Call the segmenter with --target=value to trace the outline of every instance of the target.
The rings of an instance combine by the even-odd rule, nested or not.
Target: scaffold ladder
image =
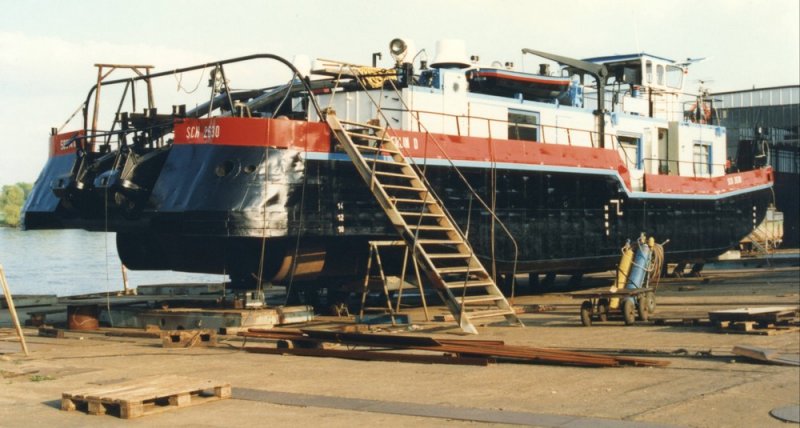
[[[443,206],[383,127],[374,125],[340,120],[330,108],[326,113],[326,120],[335,137],[349,157],[395,228],[419,263],[428,278],[464,332],[478,334],[472,322],[477,319],[504,317],[509,323],[522,325],[514,310],[489,274],[477,258],[462,232],[456,227]]]

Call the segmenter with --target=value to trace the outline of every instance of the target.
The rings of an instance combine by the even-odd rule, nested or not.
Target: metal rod
[[[323,117],[323,113],[313,93],[309,82],[291,62],[279,56],[271,54],[255,54],[209,63],[203,64],[140,76],[133,78],[134,81],[143,80],[150,81],[155,78],[191,71],[213,67],[226,64],[256,59],[269,59],[277,61],[281,63],[294,72],[299,78],[300,82],[309,93],[309,98],[313,106],[319,117]],[[131,79],[118,79],[103,83],[109,85],[123,83]],[[93,93],[98,89],[98,85],[94,85],[89,91],[86,98],[87,104]],[[84,129],[88,128],[88,115],[84,113]]]

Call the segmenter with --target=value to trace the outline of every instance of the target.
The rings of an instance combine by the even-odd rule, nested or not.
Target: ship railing
[[[150,127],[131,128],[124,130],[97,130],[89,135],[80,134],[71,138],[69,144],[74,144],[89,153],[105,153],[110,150],[115,150],[123,146],[128,144],[124,138],[129,135],[139,132],[147,132],[164,129],[164,126],[152,126]],[[161,147],[165,145],[163,137],[167,137],[171,132],[163,134],[160,138],[148,143],[148,147],[155,148]]]
[[[716,163],[711,163],[700,161],[686,161],[663,159],[655,157],[646,157],[642,159],[646,163],[654,162],[658,165],[657,170],[657,174],[661,175],[689,176],[697,178],[706,178],[714,176],[713,172],[719,170],[725,171],[728,164]],[[680,174],[684,169],[680,167],[685,165],[689,165],[693,174],[689,175]]]
[[[515,278],[519,254],[519,246],[512,233],[497,215],[493,207],[488,204],[478,193],[463,174],[433,133],[429,132],[418,116],[410,115],[415,118],[418,130],[424,133],[456,174],[471,196],[471,200],[475,200],[492,217],[492,236],[491,241],[492,263],[495,263],[494,253],[495,249],[494,236],[494,224],[499,225],[513,247],[514,255],[510,280],[513,295],[515,287]],[[428,155],[424,156],[423,161],[419,162],[409,153],[403,145],[399,143],[398,147],[404,154],[409,163],[417,170],[419,176],[434,197],[440,201],[444,201],[435,191],[426,175]],[[391,120],[385,113],[389,109],[384,109],[379,102],[374,99],[370,93],[370,89],[365,85],[363,79],[355,79],[376,109],[378,114],[386,124],[386,129],[392,131]],[[381,87],[381,95],[379,99],[383,99],[383,92],[387,84],[396,95],[403,107],[402,112],[413,112],[403,99],[401,92],[394,80],[387,79]],[[444,211],[459,234],[468,242],[469,217],[465,232],[448,211],[446,205]],[[348,70],[354,75],[358,76],[358,66],[339,62],[340,71]],[[330,102],[332,106],[336,90],[333,90]],[[496,270],[493,265],[491,273],[496,276]],[[496,192],[492,191],[493,205]],[[470,251],[475,253],[470,244]],[[424,146],[427,153],[428,144]],[[372,164],[374,169],[376,164]],[[412,251],[417,251],[415,247]]]
[[[505,134],[508,139],[535,142],[545,144],[558,144],[572,146],[599,148],[599,133],[594,130],[545,124],[530,124],[480,116],[465,116],[449,113],[421,110],[408,110],[397,108],[385,108],[381,109],[388,112],[408,113],[415,123],[417,131],[429,133],[422,124],[423,116],[439,116],[453,121],[455,132],[457,136],[485,137],[489,139],[490,151],[494,140],[491,130],[498,125],[507,127],[511,133],[511,128],[523,129],[536,131],[536,138],[529,140],[513,138],[513,135]],[[699,161],[686,161],[666,160],[658,158],[642,158],[640,163],[636,158],[635,153],[630,153],[634,149],[621,143],[616,133],[606,133],[607,148],[612,148],[622,153],[622,159],[628,169],[648,170],[647,166],[654,161],[658,161],[658,166],[651,168],[654,173],[679,175],[680,170],[679,165],[687,164],[691,165],[692,177],[710,177],[714,171],[725,170],[726,165],[719,163],[710,163]],[[476,135],[470,131],[476,128],[475,122],[483,122],[487,124],[479,126],[481,130],[487,130],[486,135]],[[443,148],[439,151],[446,157],[446,152]]]
[[[481,116],[467,116],[441,112],[383,107],[382,110],[403,113],[409,113],[417,127],[417,131],[422,132],[422,116],[439,116],[453,121],[455,127],[450,129],[455,129],[455,134],[460,137],[464,136],[481,138],[485,137],[492,141],[500,138],[492,135],[492,129],[496,129],[495,125],[505,126],[509,131],[503,139],[534,142],[546,144],[559,144],[582,147],[599,148],[599,134],[596,130],[573,127],[569,127],[539,123],[531,124]],[[536,131],[536,139],[513,138],[511,128]],[[617,133],[605,133],[607,141],[615,144],[607,146],[618,148]],[[487,133],[473,133],[473,128],[487,129]],[[486,123],[485,127],[474,123]]]

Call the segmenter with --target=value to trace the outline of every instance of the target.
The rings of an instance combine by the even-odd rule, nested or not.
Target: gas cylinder
[[[611,290],[616,290],[623,287],[629,275],[634,252],[631,247],[630,242],[626,242],[625,246],[621,250],[622,254],[617,272],[617,277]],[[619,306],[619,298],[612,298],[609,302],[609,307],[616,310]]]
[[[644,281],[646,276],[650,261],[652,250],[648,244],[645,236],[643,234],[637,241],[637,246],[633,263],[625,285],[626,289],[640,288],[644,285]]]

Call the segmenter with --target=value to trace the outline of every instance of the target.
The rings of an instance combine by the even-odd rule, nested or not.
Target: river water
[[[72,230],[21,231],[16,229],[0,227],[0,264],[4,268],[11,292],[15,295],[28,294],[55,294],[60,296],[121,290],[123,286],[120,261],[116,251],[115,234]],[[128,271],[129,286],[134,287],[139,285],[152,284],[198,282],[219,282],[228,279],[221,275],[194,274],[170,271]]]

